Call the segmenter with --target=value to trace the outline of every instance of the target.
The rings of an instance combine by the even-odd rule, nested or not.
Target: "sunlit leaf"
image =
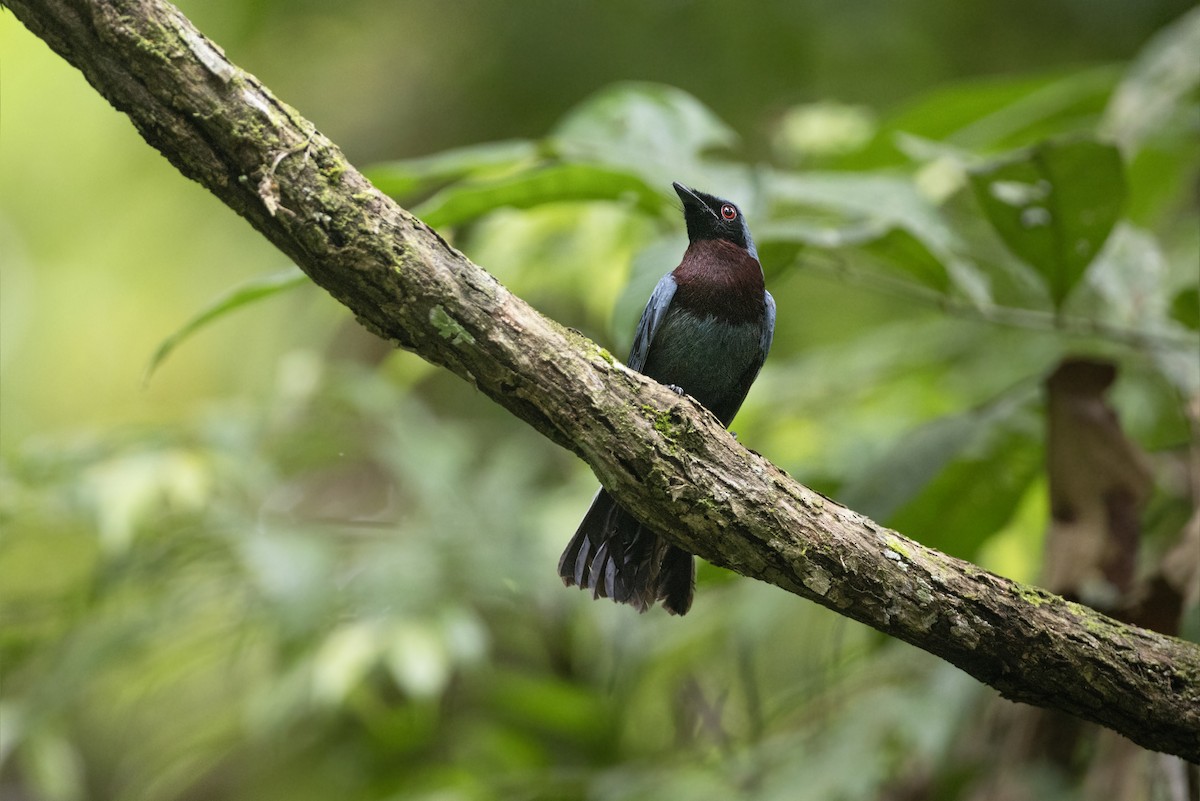
[[[1200,85],[1200,8],[1194,8],[1172,24],[1156,34],[1141,52],[1113,94],[1105,113],[1104,130],[1116,140],[1127,153],[1136,150],[1148,138],[1160,132],[1171,119],[1178,117],[1185,106],[1195,107],[1195,100],[1186,100]]]
[[[152,356],[145,371],[144,380],[148,381],[152,374],[175,348],[203,327],[224,316],[247,305],[308,283],[308,277],[295,266],[251,279],[235,287],[215,300],[189,320],[180,328],[162,341]]]
[[[663,193],[652,189],[636,176],[618,169],[588,164],[564,164],[541,168],[490,181],[459,183],[443,190],[415,209],[414,213],[432,227],[450,227],[471,221],[499,208],[527,208],[558,201],[608,200],[628,202],[655,215],[669,202]]]
[[[782,115],[773,137],[773,148],[781,159],[792,162],[854,152],[867,144],[873,136],[877,125],[874,112],[870,108],[829,101],[795,105]]]
[[[650,83],[622,83],[603,89],[572,110],[552,132],[550,141],[564,158],[616,165],[635,172],[652,186],[669,188],[671,180],[694,180],[701,156],[713,150],[730,148],[738,141],[735,132],[694,97],[678,88]]]
[[[1055,306],[1059,308],[1103,246],[1119,216],[1125,201],[1126,186],[1121,159],[1115,147],[1088,138],[1065,141],[1050,141],[1006,159],[977,168],[969,174],[973,190],[990,223],[1011,251],[1034,267],[1046,283]]]

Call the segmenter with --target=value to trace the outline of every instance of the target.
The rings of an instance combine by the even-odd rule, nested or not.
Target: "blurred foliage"
[[[198,799],[949,799],[965,797],[991,762],[978,722],[995,695],[937,660],[777,590],[701,565],[696,606],[685,619],[641,615],[561,588],[552,567],[595,487],[588,471],[449,375],[372,342],[325,299],[268,252],[209,234],[212,199],[190,194],[189,230],[175,247],[195,250],[205,269],[145,279],[128,299],[100,285],[133,273],[140,227],[157,225],[153,180],[134,177],[125,204],[131,233],[111,232],[99,220],[74,232],[87,256],[61,279],[15,245],[46,226],[25,209],[5,207],[4,463],[0,472],[0,793],[48,801]],[[1200,178],[1200,12],[1191,11],[1149,39],[1126,63],[1083,68],[1035,62],[1025,74],[952,82],[927,59],[1016,59],[1002,45],[1052,34],[996,25],[997,48],[927,48],[890,81],[915,99],[891,110],[851,87],[835,100],[788,101],[756,137],[731,126],[798,68],[771,74],[806,12],[784,20],[781,3],[727,22],[728,7],[665,3],[646,14],[724,48],[774,26],[757,48],[753,87],[717,57],[661,80],[609,83],[567,110],[534,104],[531,47],[513,20],[496,33],[522,54],[507,74],[522,102],[478,101],[499,127],[475,126],[485,144],[463,144],[440,122],[424,134],[452,150],[374,164],[369,176],[536,307],[623,353],[651,286],[678,258],[686,242],[669,182],[680,180],[735,199],[746,209],[780,313],[773,354],[734,427],[742,440],[802,480],[919,540],[1021,580],[1037,580],[1048,513],[1042,380],[1067,354],[1113,361],[1120,372],[1111,400],[1128,435],[1151,453],[1157,486],[1144,522],[1140,572],[1151,572],[1193,510],[1199,368],[1197,182]],[[149,392],[126,410],[110,384],[71,360],[95,338],[138,320],[138,353],[114,363],[131,386],[159,340]],[[262,2],[217,25],[249,49],[248,66],[278,89],[277,75],[256,65],[253,32],[281,25],[301,41],[350,35],[317,7],[284,19],[282,3]],[[56,279],[71,287],[54,348],[38,341],[24,307]],[[1033,798],[1082,798],[1071,777],[1048,768],[1026,777]],[[431,78],[433,96],[491,76],[499,45],[483,47],[477,72]],[[192,403],[188,372],[223,374],[228,396]],[[1086,5],[1096,58],[1109,54],[1108,5]],[[447,11],[468,30],[452,56],[504,13]],[[273,68],[284,81],[302,81],[304,47],[290,47]],[[962,9],[931,25],[969,32],[987,22]],[[596,40],[620,21],[622,3],[590,14]],[[870,69],[860,48],[804,54]],[[581,94],[578,74],[547,75],[547,92]],[[862,12],[841,11],[841,36],[859,33]],[[63,423],[93,404],[110,410],[63,431]],[[914,0],[879,13],[884,21],[920,5]],[[206,307],[196,293],[234,285]],[[710,104],[707,81],[734,85]],[[105,172],[78,180],[128,187]],[[543,129],[503,130],[518,117]],[[413,36],[433,23],[414,11]],[[1069,3],[1042,13],[1086,14]],[[1200,636],[1194,608],[1183,634]],[[1151,780],[1145,799],[1167,797]],[[70,102],[95,103],[85,87]],[[24,168],[6,159],[9,181]]]

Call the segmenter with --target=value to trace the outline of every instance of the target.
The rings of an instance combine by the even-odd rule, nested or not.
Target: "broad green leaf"
[[[948,140],[958,131],[1000,110],[1045,87],[1047,79],[1043,77],[1022,77],[1006,80],[987,79],[966,81],[936,88],[918,98],[904,104],[890,117],[882,121],[874,141],[860,157],[853,160],[853,166],[860,168],[877,167],[898,161],[897,134],[904,134],[935,141]]]
[[[735,132],[693,96],[677,88],[651,83],[622,83],[601,90],[570,112],[552,132],[550,140],[554,148],[567,160],[596,161],[634,171],[650,185],[669,187],[672,180],[692,180],[702,171],[701,156],[713,150],[729,148],[738,142]]]
[[[374,165],[365,170],[365,174],[379,190],[397,199],[428,188],[436,184],[472,176],[492,175],[532,165],[538,157],[539,144],[526,140],[509,140],[457,148],[420,158],[386,162]]]
[[[1115,147],[1088,138],[1065,141],[1050,141],[1011,157],[971,170],[970,179],[975,195],[994,229],[1012,252],[1034,267],[1048,286],[1054,306],[1060,307],[1105,243],[1122,210],[1126,195],[1126,186],[1120,154]]]
[[[1050,137],[1092,131],[1097,117],[1101,114],[1119,74],[1116,69],[1106,66],[1079,72],[1072,72],[1047,82],[1005,106],[968,123],[947,138],[948,142],[959,147],[974,149],[1004,149],[1028,145]]]
[[[488,181],[460,183],[445,189],[414,209],[414,213],[434,228],[454,226],[469,222],[499,208],[529,208],[551,202],[597,200],[627,200],[651,214],[658,214],[668,202],[665,195],[652,189],[635,175],[617,169],[587,164],[562,164],[538,169]]]
[[[901,136],[911,136],[973,151],[1007,149],[1028,145],[1050,136],[1092,129],[1120,75],[1113,67],[1106,67],[1033,77],[976,79],[936,89],[908,105],[883,122],[869,148],[842,161],[844,165],[861,169],[897,163],[903,150],[899,145]]]
[[[784,238],[793,218],[796,222],[796,235],[814,245],[829,247],[854,245],[898,268],[925,285],[944,293],[952,285],[976,302],[986,301],[986,289],[973,266],[965,259],[960,239],[935,208],[906,177],[877,174],[831,173],[792,174],[775,172],[766,183],[766,191],[775,211],[773,224],[768,228],[769,238]]]
[[[197,331],[219,318],[249,304],[308,283],[308,277],[296,267],[292,266],[280,271],[251,279],[233,288],[216,299],[160,343],[148,363],[143,380],[147,382],[155,370],[178,345]]]

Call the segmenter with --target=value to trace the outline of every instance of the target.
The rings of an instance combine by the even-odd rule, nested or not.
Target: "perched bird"
[[[682,202],[689,242],[680,264],[657,283],[637,327],[628,366],[697,400],[728,428],[771,348],[775,318],[775,302],[765,288],[763,272],[745,218],[734,203],[675,183],[673,187]],[[559,572],[565,584],[591,590],[594,597],[607,597],[644,611],[659,600],[670,614],[686,614],[692,602],[695,570],[692,555],[666,542],[618,505],[602,487],[560,559]]]

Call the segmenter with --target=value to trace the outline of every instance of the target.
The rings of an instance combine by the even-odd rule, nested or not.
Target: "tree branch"
[[[674,542],[718,565],[778,586],[936,654],[1012,699],[1066,711],[1112,728],[1144,746],[1200,761],[1200,646],[1123,624],[1034,587],[1019,584],[906,539],[798,484],[765,459],[741,447],[709,413],[618,363],[596,344],[542,316],[453,249],[435,232],[376,190],[313,125],[233,64],[175,8],[160,0],[2,0],[26,26],[70,62],[183,173],[206,187],[247,220],[373,331],[464,378],[535,429],[583,458],[620,501]]]

